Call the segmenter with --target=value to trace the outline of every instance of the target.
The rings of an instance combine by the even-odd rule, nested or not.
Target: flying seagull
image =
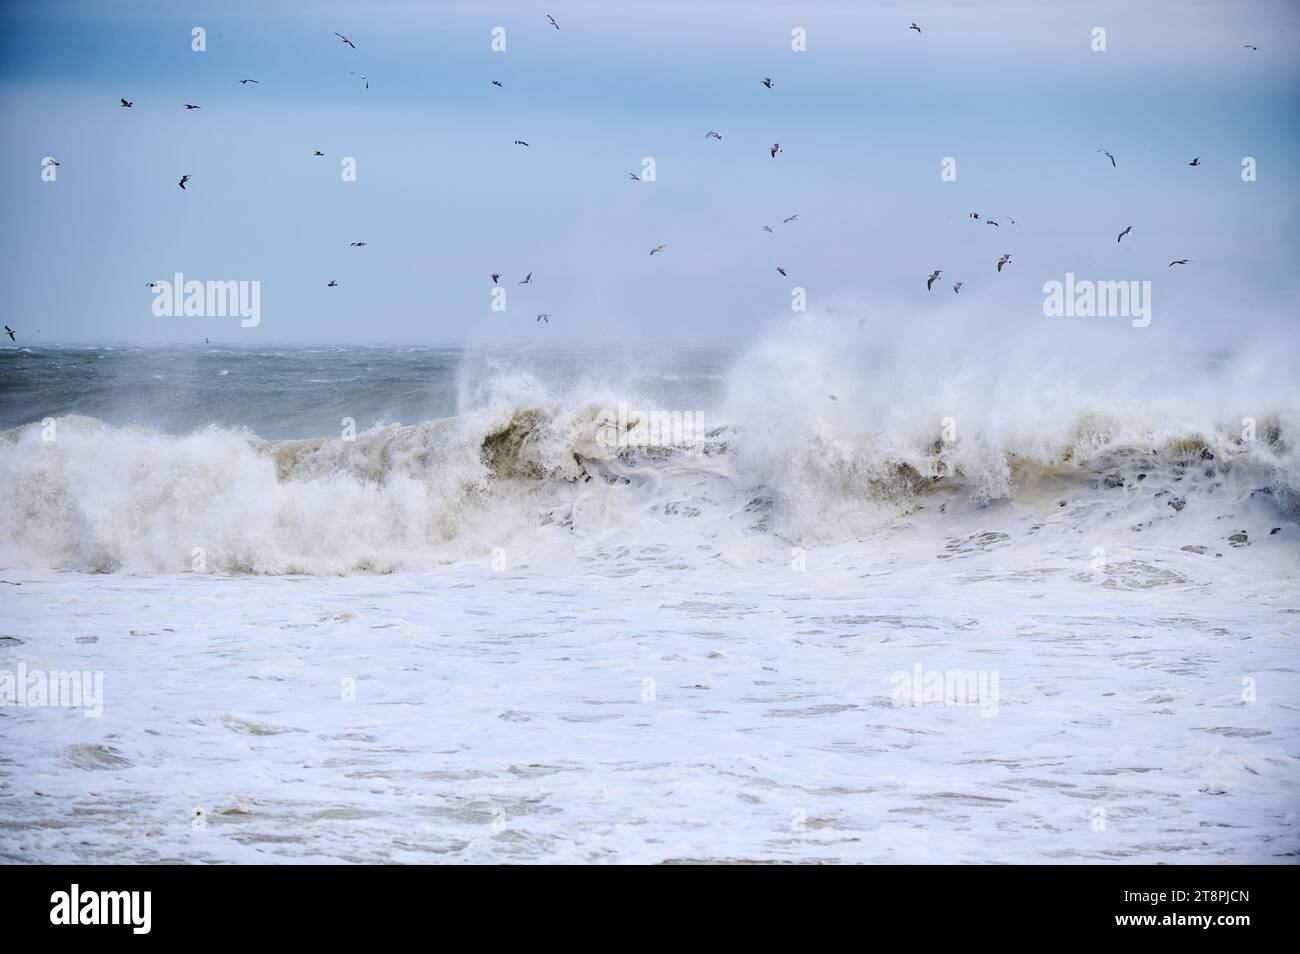
[[[651,256],[656,253],[661,252],[666,248],[666,245],[660,244],[651,250],[650,253]]]
[[[350,71],[350,75],[358,76],[362,80],[364,84],[364,88],[368,90],[368,78],[363,74],[358,73],[354,71]]]
[[[774,230],[768,225],[761,226],[761,230],[771,233],[774,233]]]
[[[976,220],[980,220],[980,214],[977,212],[973,212],[969,214],[969,218]]]
[[[1246,44],[1244,47],[1253,51],[1258,51],[1258,46]]]
[[[547,14],[547,18],[550,24],[558,31],[559,29],[558,23],[555,20],[551,15]]]
[[[149,282],[146,287],[151,288],[155,288],[159,286],[160,282]]]
[[[185,109],[188,110],[198,109],[203,108],[197,105],[187,104],[183,104]]]
[[[1181,260],[1175,260],[1170,262],[1168,267],[1172,267],[1175,265],[1183,265],[1187,264],[1191,260],[1183,259]]]
[[[1132,227],[1131,225],[1121,232],[1117,238],[1117,244],[1121,241],[1123,237],[1131,232]]]
[[[517,283],[520,284],[528,284],[532,283],[532,277],[533,273],[529,272],[524,280]]]
[[[953,286],[953,290],[955,294],[959,294],[961,287],[963,287],[964,282],[958,281]]]
[[[316,150],[313,154],[314,157],[324,157],[325,154],[322,151]]]
[[[783,276],[788,276],[784,265],[777,265],[776,270]]]
[[[491,273],[491,279],[494,285],[498,283],[500,277],[500,273]]]
[[[780,143],[774,143],[771,148],[770,152],[773,159],[778,153],[782,151]]]
[[[184,191],[186,187],[186,182],[192,177],[189,175],[183,175],[179,181],[179,187]]]
[[[340,33],[336,32],[335,31],[335,35],[339,37],[342,43],[343,43],[354,49],[355,49],[355,44],[352,43],[352,41]]]
[[[368,243],[364,241],[354,241],[356,242],[351,242],[349,247],[365,247]]]
[[[706,135],[706,139],[713,138],[719,141],[723,140],[721,134],[715,131],[709,131]]]
[[[800,217],[797,213],[793,215],[784,219],[782,224],[786,224],[796,220]]]
[[[503,84],[498,80],[492,80],[492,85],[503,88]]]
[[[549,323],[550,313],[543,313],[538,315],[536,321],[541,322]]]
[[[1004,253],[1000,258],[997,264],[997,271],[1000,273],[1005,264],[1009,263],[1011,256],[1009,253]]]
[[[770,89],[774,86],[772,79],[765,76],[761,81],[764,86]]]
[[[333,280],[327,283],[327,287],[337,287],[338,285],[337,281]]]
[[[9,336],[11,340],[16,342],[15,331],[6,324],[4,327],[5,333]]]
[[[50,166],[59,166],[61,165],[57,160],[52,157],[46,157],[46,159],[43,163],[43,165]]]
[[[993,226],[1000,227],[1000,225],[997,221],[989,219],[990,220],[985,220],[985,224]]]
[[[923,33],[922,32],[921,28],[913,21],[909,29],[914,30],[919,34]]]
[[[1117,168],[1116,161],[1114,157],[1109,151],[1101,148],[1098,152],[1103,154],[1112,161],[1112,166]]]
[[[1187,164],[1190,166],[1199,166],[1200,162],[1199,157],[1197,157]]]
[[[629,179],[633,181],[641,181],[639,175],[638,177],[635,173],[629,172]]]
[[[525,141],[521,140],[515,140],[513,144],[529,147],[530,144]]]
[[[258,85],[259,81],[255,79],[241,79],[243,80],[237,81],[236,85],[246,85],[250,83]]]
[[[120,100],[122,108],[130,108],[134,106],[133,101],[129,101],[122,97]]]
[[[939,279],[942,273],[941,270],[935,270],[927,280],[927,290],[930,290],[934,282]]]

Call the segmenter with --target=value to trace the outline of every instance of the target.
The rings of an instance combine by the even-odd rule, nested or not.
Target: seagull
[[[788,277],[785,268],[786,267],[782,265],[777,265],[776,270],[783,276]]]
[[[363,81],[365,89],[368,89],[368,78],[363,74],[358,73],[354,71],[350,71],[350,75],[358,76]]]
[[[935,270],[927,281],[927,290],[930,290],[934,282],[941,276],[942,272],[939,270]]]
[[[184,191],[186,187],[186,182],[192,177],[189,175],[183,175],[179,181],[179,187]]]
[[[977,212],[973,212],[969,214],[969,218],[976,220],[980,220],[980,214]]]
[[[335,31],[335,35],[339,37],[342,43],[343,43],[354,49],[355,49],[355,44],[352,43],[352,41],[343,35]]]
[[[151,288],[155,288],[159,286],[160,282],[149,282],[146,287]]]
[[[242,79],[244,80],[237,81],[236,85],[246,85],[250,83],[258,85],[259,81],[255,79]]]
[[[1183,265],[1187,264],[1191,260],[1183,259],[1181,260],[1175,260],[1170,262],[1168,267],[1172,267],[1175,265]]]
[[[960,290],[964,283],[959,281],[953,285],[953,290],[955,294],[959,294]]]
[[[322,151],[316,150],[313,154],[314,157],[323,157],[326,155]]]
[[[1000,227],[999,223],[994,220],[985,220],[986,224],[993,226]]]
[[[492,85],[503,88],[503,84],[498,80],[492,80]]]
[[[513,144],[529,147],[530,144],[525,141],[519,140],[515,140]]]
[[[774,143],[771,148],[770,152],[773,159],[778,153],[782,151],[780,143]]]
[[[120,100],[122,108],[130,108],[134,106],[134,103],[125,99],[126,98],[121,98]]]
[[[1259,48],[1256,46],[1247,44],[1243,47],[1257,52]]]
[[[528,284],[532,283],[532,277],[533,273],[529,272],[524,280],[517,283],[520,284]]]
[[[629,179],[633,181],[641,181],[640,177],[634,173],[628,172]]]
[[[919,34],[923,33],[922,32],[921,28],[913,21],[909,29],[914,30]]]
[[[795,214],[783,220],[783,225],[788,223],[796,220],[799,218],[799,214]]]
[[[368,243],[364,241],[354,241],[356,242],[351,242],[349,247],[365,247]]]
[[[774,233],[774,230],[768,225],[761,226],[761,230],[771,233]]]
[[[57,160],[52,157],[47,157],[43,164],[47,166],[57,166],[61,165]]]
[[[1121,232],[1117,238],[1117,243],[1120,242],[1125,235],[1129,234],[1132,228],[1131,225]]]
[[[327,283],[327,287],[337,287],[338,285],[337,281],[333,280]]]
[[[16,342],[15,331],[6,324],[4,327],[5,333],[9,336],[11,340]]]
[[[713,138],[719,141],[723,140],[721,134],[715,131],[709,131],[706,135],[706,139]]]
[[[543,313],[538,315],[536,321],[541,322],[549,323],[550,313]]]
[[[1199,157],[1197,157],[1187,164],[1190,166],[1199,166],[1200,162]]]
[[[764,86],[770,89],[774,87],[773,81],[769,77],[764,77],[761,81]]]
[[[1103,154],[1110,159],[1113,167],[1117,167],[1116,161],[1113,155],[1107,150],[1103,149],[1097,151]]]
[[[183,104],[185,109],[190,110],[196,109],[200,109],[201,107],[196,105],[188,104]]]
[[[491,279],[494,285],[498,283],[500,277],[500,273],[491,273]]]
[[[547,14],[547,18],[550,24],[555,27],[555,29],[559,30],[558,24],[555,20],[551,15]]]
[[[999,260],[997,264],[997,271],[1000,273],[1005,264],[1009,263],[1011,256],[1009,253],[1004,253]]]
[[[1008,215],[1008,219],[1011,224],[1015,225],[1019,228],[1022,228],[1018,222],[1009,216]]]
[[[667,246],[663,244],[660,244],[651,250],[649,254],[652,256],[657,253],[663,251]]]

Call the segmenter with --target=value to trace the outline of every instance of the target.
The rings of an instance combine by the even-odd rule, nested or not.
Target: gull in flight
[[[1117,244],[1121,241],[1123,237],[1131,232],[1132,227],[1131,225],[1121,232],[1117,238]]]
[[[203,108],[197,105],[187,104],[183,104],[185,109],[188,110],[198,109]]]
[[[369,243],[363,241],[350,242],[350,247],[364,247]]]
[[[985,224],[993,226],[1000,227],[999,222],[989,219],[991,220],[985,220]]]
[[[59,166],[60,164],[57,160],[52,157],[47,157],[43,164],[47,166]]]
[[[938,280],[942,273],[941,270],[935,270],[927,280],[927,290],[930,290],[934,282]]]
[[[1254,51],[1258,51],[1258,47],[1254,45],[1247,44],[1243,47]]]
[[[1011,256],[1009,253],[1004,253],[999,260],[997,264],[997,271],[1000,273],[1005,264],[1009,263]]]
[[[364,88],[368,90],[368,78],[363,74],[358,73],[354,71],[350,71],[350,75],[358,76],[362,80],[364,84]]]
[[[797,213],[793,215],[784,219],[782,224],[786,224],[796,220],[800,217]]]
[[[768,77],[764,77],[761,81],[764,86],[770,89],[774,86],[772,79]]]
[[[515,140],[513,144],[529,147],[529,143],[525,141],[521,140]]]
[[[155,288],[159,286],[160,282],[149,282],[146,287],[151,288]]]
[[[1116,161],[1114,157],[1109,151],[1101,148],[1098,152],[1105,155],[1112,162],[1112,166],[1117,168]]]
[[[959,294],[960,290],[963,286],[964,282],[958,281],[953,286],[953,290],[955,294]]]
[[[325,154],[321,151],[315,150],[313,154],[314,157],[324,157]]]
[[[355,49],[355,44],[349,39],[340,33],[336,32],[335,31],[335,35],[339,37],[342,43],[343,43],[354,49]]]
[[[776,270],[783,276],[788,276],[784,265],[777,265]]]
[[[774,230],[768,225],[761,226],[761,230],[771,233],[774,233]]]
[[[259,81],[255,79],[241,79],[243,80],[237,81],[236,85],[246,85],[250,83],[258,85]]]
[[[533,273],[529,272],[524,280],[517,283],[520,284],[528,284],[533,283],[532,277]]]
[[[16,342],[15,331],[6,324],[4,327],[5,333],[9,336],[11,340]]]
[[[558,23],[555,20],[551,15],[547,14],[547,18],[550,24],[558,31],[559,29]]]
[[[640,177],[634,173],[630,172],[628,173],[630,180],[635,181],[641,181]]]
[[[497,284],[500,277],[500,273],[492,273],[490,277],[493,283],[493,284]]]
[[[667,246],[663,244],[660,244],[651,250],[649,254],[652,256],[657,253],[663,251]]]
[[[977,212],[973,212],[969,214],[969,218],[976,220],[980,220],[980,214]]]
[[[122,97],[120,100],[122,108],[130,108],[134,106],[133,101],[129,101]]]
[[[503,84],[498,80],[492,80],[492,85],[503,88]]]
[[[182,190],[186,190],[186,182],[192,177],[189,175],[183,175],[179,181],[179,186]]]
[[[771,148],[770,152],[773,159],[778,153],[782,151],[780,143],[774,143]]]
[[[709,131],[706,135],[706,139],[713,138],[719,141],[723,140],[721,134],[715,131]]]
[[[1190,166],[1199,166],[1200,162],[1199,157],[1197,157],[1187,164]]]
[[[921,28],[913,21],[909,29],[914,30],[919,34],[923,33],[922,32]]]
[[[538,315],[536,321],[541,322],[549,323],[550,313],[543,313]]]
[[[1172,267],[1175,265],[1183,265],[1187,264],[1191,260],[1183,259],[1181,260],[1175,260],[1170,262],[1168,267]]]
[[[333,280],[327,283],[327,287],[337,287],[338,285],[337,281]]]

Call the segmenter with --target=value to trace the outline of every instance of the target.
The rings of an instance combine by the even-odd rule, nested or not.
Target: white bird
[[[1009,253],[1004,253],[999,260],[997,264],[997,271],[1000,273],[1005,264],[1009,263],[1011,256]]]
[[[770,150],[771,155],[774,159],[778,153],[782,151],[780,143],[774,143]]]
[[[941,276],[942,272],[939,270],[935,270],[927,281],[927,290],[930,290],[934,282]]]
[[[953,290],[955,294],[959,294],[960,290],[964,283],[959,281],[953,285]]]
[[[660,244],[651,250],[649,254],[652,256],[657,253],[663,251],[667,246],[663,244]]]
[[[541,322],[549,323],[550,313],[543,313],[538,315],[536,321]]]
[[[766,87],[770,89],[773,88],[773,83],[772,78],[764,77],[761,82]]]
[[[723,140],[721,134],[715,131],[709,131],[706,135],[706,139],[712,138],[716,139],[720,141]]]

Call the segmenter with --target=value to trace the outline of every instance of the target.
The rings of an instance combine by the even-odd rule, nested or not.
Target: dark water
[[[663,351],[611,355],[605,351],[560,351],[468,352],[462,349],[403,347],[307,347],[265,348],[120,346],[112,347],[11,348],[0,352],[0,428],[6,429],[51,417],[82,414],[116,425],[138,425],[169,433],[184,433],[210,425],[245,429],[267,439],[337,434],[341,418],[352,417],[361,430],[378,423],[407,422],[457,415],[504,387],[558,394],[594,386],[614,390],[630,399],[663,400],[682,408],[713,402],[728,357],[720,351]]]

